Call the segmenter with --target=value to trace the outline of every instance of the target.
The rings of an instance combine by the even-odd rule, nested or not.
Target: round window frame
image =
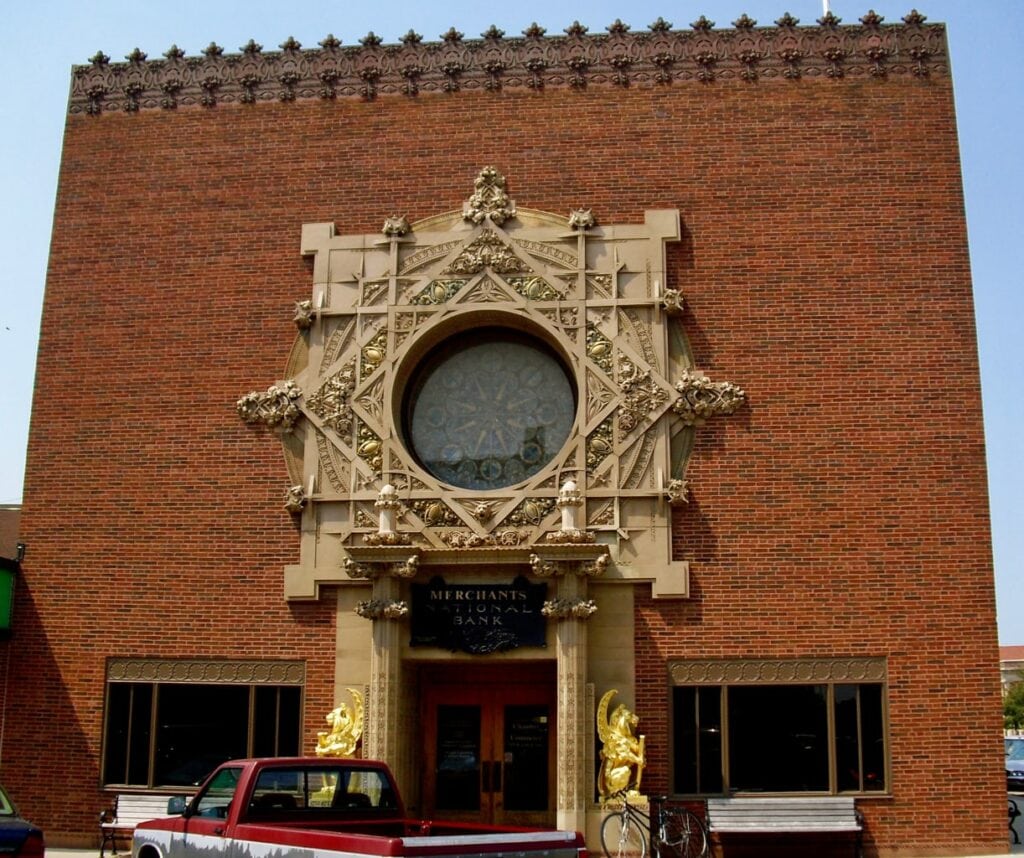
[[[498,313],[474,313],[451,320],[423,337],[406,353],[399,369],[400,388],[392,400],[394,420],[402,445],[413,465],[431,480],[448,489],[460,493],[491,494],[516,490],[550,471],[553,465],[562,459],[565,450],[576,438],[579,430],[580,386],[573,362],[560,344],[552,339],[544,329],[521,318]],[[476,488],[449,481],[426,466],[413,443],[411,435],[411,421],[414,398],[426,378],[442,363],[463,349],[491,341],[486,338],[487,332],[498,333],[503,339],[532,347],[549,357],[563,373],[573,398],[573,417],[567,434],[559,448],[549,455],[541,466],[521,480],[504,485],[485,488]]]

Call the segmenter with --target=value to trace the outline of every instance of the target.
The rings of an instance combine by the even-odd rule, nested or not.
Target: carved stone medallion
[[[288,598],[315,598],[320,583],[354,584],[343,562],[355,549],[382,544],[368,511],[385,485],[395,486],[394,530],[387,535],[418,548],[423,565],[457,551],[513,552],[525,564],[533,545],[560,544],[559,488],[571,481],[582,505],[601,510],[570,543],[604,545],[610,554],[604,581],[651,581],[656,597],[688,595],[688,565],[671,557],[671,523],[665,485],[685,478],[686,456],[672,454],[681,436],[692,435],[703,420],[741,407],[744,393],[732,384],[712,384],[695,372],[680,324],[666,303],[665,244],[681,237],[677,210],[646,210],[631,224],[606,225],[587,208],[565,217],[516,206],[498,169],[485,167],[460,209],[411,224],[399,215],[388,219],[383,235],[337,236],[332,223],[304,225],[301,252],[313,259],[312,295],[299,330],[309,362],[292,377],[238,402],[241,416],[290,433],[286,448],[293,483],[320,488],[305,492],[301,562],[285,572]]]

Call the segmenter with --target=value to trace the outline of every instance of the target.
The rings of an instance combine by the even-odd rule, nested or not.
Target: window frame
[[[430,346],[404,374],[396,402],[399,407],[399,434],[403,447],[419,468],[441,483],[461,491],[484,493],[506,492],[532,480],[550,468],[578,432],[580,394],[576,371],[561,349],[540,331],[535,331],[519,323],[514,325],[495,320],[449,336]],[[571,397],[571,408],[566,431],[557,446],[543,451],[543,457],[516,479],[495,481],[490,485],[464,484],[425,459],[424,444],[417,442],[415,427],[427,421],[419,409],[425,400],[425,391],[453,361],[462,358],[467,351],[501,344],[531,351],[536,359],[546,359],[548,370],[562,381]],[[506,462],[516,457],[508,456]]]
[[[263,661],[190,661],[147,659],[109,659],[104,690],[99,777],[101,788],[125,788],[160,791],[195,791],[196,786],[164,783],[157,780],[160,706],[161,692],[173,687],[208,687],[245,689],[244,713],[246,728],[244,756],[253,757],[255,743],[266,738],[266,731],[257,731],[263,717],[272,715],[273,727],[272,741],[276,752],[284,741],[297,750],[302,749],[305,673],[305,662]],[[294,725],[282,717],[282,693],[292,689],[296,690]],[[127,712],[119,712],[114,700],[115,690],[128,686]],[[148,707],[148,720],[134,713],[136,698],[143,688],[148,699],[141,703]],[[108,765],[118,765],[123,779],[108,779]],[[258,707],[260,697],[273,706],[272,714]],[[122,720],[123,735],[116,737],[111,732],[117,729],[114,718]],[[295,728],[296,737],[282,737],[282,729]],[[275,692],[270,701],[265,700],[267,689]],[[139,777],[145,768],[145,782]]]
[[[887,663],[885,658],[844,658],[838,659],[763,660],[751,659],[715,660],[699,659],[671,662],[669,666],[670,724],[670,775],[673,792],[675,796],[744,795],[756,796],[779,795],[850,795],[860,797],[886,797],[892,795]],[[729,688],[784,686],[825,687],[828,790],[797,791],[736,789],[731,786],[729,703]],[[694,705],[700,707],[699,694],[701,689],[717,689],[721,789],[696,792],[682,792],[679,783],[678,745],[683,729],[676,703],[676,688],[695,688]],[[858,789],[840,789],[839,766],[840,755],[837,747],[836,688],[855,687],[858,746]],[[871,686],[879,689],[879,715],[882,746],[882,769],[884,789],[865,789],[865,741],[862,702],[862,688]],[[697,789],[701,789],[702,766],[699,745],[694,745],[698,753],[694,778]],[[694,712],[687,716],[698,721]]]
[[[283,819],[297,820],[350,815],[355,817],[392,818],[399,816],[399,801],[392,782],[379,768],[363,765],[362,761],[333,758],[327,758],[318,763],[292,762],[267,765],[260,770],[251,791],[246,820],[265,822]],[[292,796],[295,802],[289,806],[260,806],[262,798],[278,799]]]

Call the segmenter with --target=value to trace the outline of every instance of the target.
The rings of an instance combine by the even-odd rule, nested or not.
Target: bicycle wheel
[[[637,820],[624,810],[607,815],[602,823],[600,835],[602,847],[607,858],[646,858],[647,850],[647,841],[641,826]]]
[[[701,820],[692,812],[683,808],[667,808],[662,811],[659,826],[659,835],[658,854],[660,858],[703,858],[709,851],[707,832]]]

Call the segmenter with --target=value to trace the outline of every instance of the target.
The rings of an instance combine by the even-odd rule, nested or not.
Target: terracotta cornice
[[[171,659],[146,658],[110,658],[107,663],[106,677],[108,682],[206,683],[223,684],[228,683],[291,685],[302,685],[305,681],[305,663],[301,661],[275,660]]]
[[[661,19],[639,32],[618,21],[596,34],[576,22],[561,35],[549,35],[535,24],[512,39],[493,26],[478,39],[466,39],[453,28],[437,42],[426,42],[411,30],[398,44],[386,45],[372,32],[351,47],[328,35],[315,49],[305,49],[292,38],[282,44],[279,51],[266,51],[252,40],[235,55],[212,43],[199,56],[189,57],[175,45],[159,59],[150,60],[138,49],[116,64],[100,51],[86,65],[73,67],[69,107],[70,114],[134,111],[221,104],[416,95],[459,91],[534,90],[547,88],[650,87],[686,82],[737,81],[905,77],[947,76],[949,72],[944,25],[927,23],[916,11],[891,25],[871,11],[856,24],[844,25],[831,14],[806,27],[787,13],[772,26],[760,27],[745,15],[724,30],[702,17],[685,29],[675,29]]]
[[[840,657],[836,658],[774,659],[693,659],[669,662],[669,675],[672,683],[678,685],[707,684],[817,683],[826,682],[884,682],[887,678],[887,660],[883,657]]]

